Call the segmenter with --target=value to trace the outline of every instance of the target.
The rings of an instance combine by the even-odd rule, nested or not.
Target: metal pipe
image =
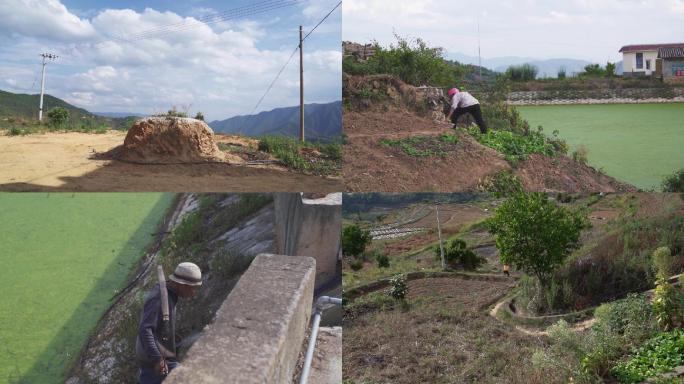
[[[332,304],[341,305],[343,299],[326,296],[321,296],[316,301],[314,318],[311,333],[303,367],[300,377],[299,384],[306,384],[309,376],[314,351],[322,313],[323,313],[323,304]]]

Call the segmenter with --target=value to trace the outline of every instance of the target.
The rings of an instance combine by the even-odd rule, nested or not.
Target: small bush
[[[405,300],[406,296],[408,292],[408,288],[406,276],[402,274],[398,274],[390,278],[390,287],[387,292],[387,294],[397,300],[401,300],[401,301]]]
[[[675,192],[684,193],[684,167],[670,175],[665,177],[662,183],[662,188],[663,192]]]
[[[581,145],[574,151],[573,150],[572,156],[573,160],[574,160],[582,164],[587,164],[588,159],[587,156],[587,150],[585,146]]]
[[[49,119],[52,126],[60,128],[64,126],[67,122],[69,118],[69,111],[65,108],[61,107],[57,107],[50,110],[47,115]]]
[[[444,254],[445,262],[449,267],[454,268],[460,267],[467,270],[475,270],[486,261],[468,248],[466,242],[458,239],[454,239],[446,242],[444,245]],[[435,255],[437,259],[441,259],[441,253],[438,245],[435,249]]]
[[[527,81],[534,80],[538,72],[537,68],[530,64],[526,63],[521,65],[515,65],[509,66],[505,73],[506,77],[514,81]]]
[[[372,238],[368,230],[364,230],[356,224],[352,224],[343,228],[341,241],[342,251],[344,255],[355,257],[362,254],[371,242]]]
[[[557,73],[557,78],[560,79],[565,79],[566,77],[566,71],[565,67],[560,67]]]
[[[478,189],[482,191],[491,193],[496,197],[508,197],[516,193],[523,191],[523,186],[521,181],[511,170],[504,170],[491,175],[487,176],[478,184]]]
[[[379,268],[389,268],[390,266],[390,262],[389,258],[386,254],[382,253],[379,253],[375,255],[375,259],[377,263]]]
[[[349,263],[350,268],[354,271],[357,271],[363,268],[363,261],[359,259],[354,259],[349,262]]]

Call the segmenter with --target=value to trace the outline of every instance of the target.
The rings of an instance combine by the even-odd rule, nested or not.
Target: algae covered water
[[[684,167],[684,103],[672,103],[670,104],[635,104],[579,105],[525,106],[516,107],[533,128],[542,124],[545,133],[550,135],[555,130],[559,130],[559,136],[567,141],[570,146],[570,153],[582,145],[586,148],[590,165],[621,181],[632,184],[642,189],[659,189],[663,178]]]
[[[144,254],[147,246],[152,243],[158,224],[173,200],[173,194],[145,193],[0,193],[0,264],[0,286],[2,290],[0,303],[0,383],[54,383],[63,381],[63,375],[86,341],[90,332],[125,281],[132,269]]]

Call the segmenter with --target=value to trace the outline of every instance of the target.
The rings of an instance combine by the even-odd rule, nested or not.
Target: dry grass
[[[510,289],[512,283],[474,280],[434,278],[409,282],[409,308],[398,306],[392,309],[374,310],[344,319],[343,374],[346,383],[451,383],[470,382],[515,383],[550,383],[552,379],[533,369],[529,359],[536,348],[543,346],[543,340],[521,334],[510,326],[503,324],[487,315],[485,307]]]

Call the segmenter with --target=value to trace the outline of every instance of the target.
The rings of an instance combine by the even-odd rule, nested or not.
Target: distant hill
[[[526,57],[506,56],[508,57],[482,58],[482,66],[498,72],[505,72],[508,67],[512,65],[518,65],[526,63],[532,64],[538,68],[538,77],[557,77],[558,70],[562,67],[564,67],[568,76],[574,73],[582,72],[584,67],[592,62],[584,60],[573,59],[567,58],[541,59]],[[446,55],[450,58],[466,64],[477,64],[479,59],[475,56],[471,56],[460,53],[450,53]]]
[[[94,126],[106,125],[114,129],[128,129],[132,123],[130,118],[128,119],[122,117],[112,116],[107,117],[94,114],[84,109],[70,104],[63,100],[45,93],[43,103],[44,119],[47,119],[47,114],[52,108],[63,107],[69,111],[69,119],[71,123],[77,125],[84,124]],[[39,101],[40,95],[36,94],[31,95],[27,94],[17,94],[0,90],[0,117],[18,117],[30,120],[38,120]]]
[[[0,90],[0,116],[7,116],[20,117],[28,119],[37,119],[38,115],[40,94],[31,95],[27,94],[17,94]],[[50,95],[44,95],[43,104],[44,118],[49,110],[56,107],[62,107],[69,110],[70,118],[76,121],[84,117],[89,118],[95,117],[92,113],[82,108],[77,107]]]
[[[278,135],[298,137],[299,133],[299,106],[279,108],[253,115],[238,116],[223,120],[211,121],[209,125],[216,133],[241,133],[245,135],[255,137],[267,135]],[[305,134],[308,141],[322,141],[327,142],[340,138],[341,132],[342,107],[341,100],[325,104],[305,104]]]

